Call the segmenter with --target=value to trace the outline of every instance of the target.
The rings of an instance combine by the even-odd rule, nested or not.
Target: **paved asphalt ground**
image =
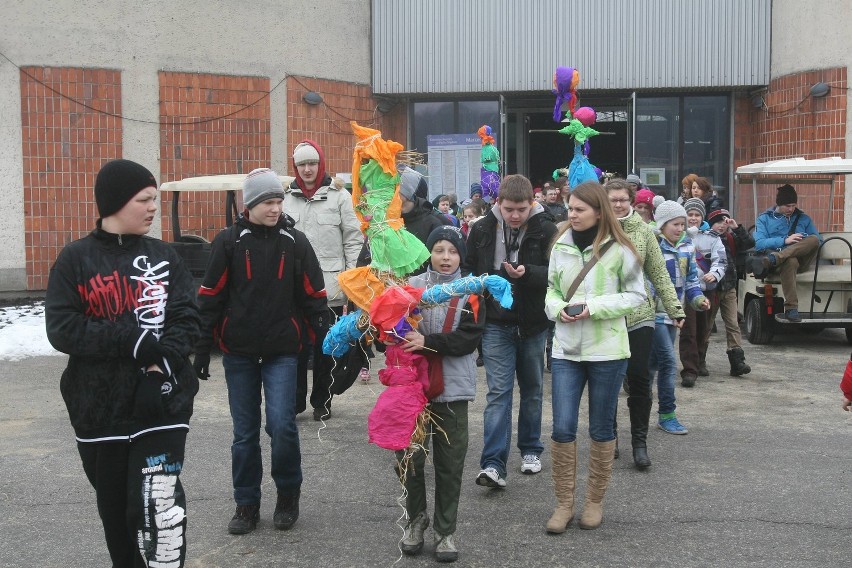
[[[543,455],[543,472],[529,477],[518,474],[519,456],[512,453],[507,489],[489,490],[474,485],[482,442],[484,374],[481,370],[479,396],[470,409],[470,436],[457,535],[461,566],[761,566],[848,567],[852,529],[852,452],[852,416],[841,411],[838,384],[850,350],[842,331],[828,330],[819,335],[780,335],[771,346],[745,346],[753,372],[745,378],[729,377],[720,334],[714,335],[709,360],[712,374],[692,389],[677,388],[679,415],[691,432],[686,436],[671,436],[653,428],[648,438],[652,469],[642,474],[632,467],[625,397],[620,400],[622,450],[604,504],[604,525],[596,531],[580,531],[574,523],[564,535],[547,535],[543,528],[553,506],[549,448]],[[233,511],[230,484],[230,420],[221,364],[214,359],[212,379],[202,385],[188,441],[183,482],[189,498],[189,567],[392,566],[398,559],[399,486],[392,471],[392,453],[367,444],[366,417],[382,387],[374,377],[371,385],[356,384],[334,403],[334,415],[323,429],[306,414],[300,416],[304,477],[300,519],[293,530],[281,533],[273,529],[274,487],[267,475],[261,523],[253,534],[233,537],[225,529]],[[28,567],[109,566],[91,489],[84,477],[58,386],[64,357],[42,357],[0,365],[0,566]],[[588,449],[587,422],[581,417],[578,502],[584,495]],[[400,559],[396,567],[434,566],[431,528],[422,557]],[[548,374],[542,437],[548,441],[551,419]]]

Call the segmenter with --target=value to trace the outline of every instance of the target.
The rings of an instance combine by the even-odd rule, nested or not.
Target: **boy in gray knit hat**
[[[233,225],[221,231],[213,241],[207,269],[197,297],[202,319],[202,335],[195,347],[194,369],[199,380],[209,378],[212,347],[215,343],[221,351],[233,429],[233,441],[231,446],[233,497],[237,508],[227,527],[230,534],[245,534],[254,530],[260,517],[261,489],[263,478],[260,438],[262,422],[261,403],[265,412],[265,429],[271,440],[270,470],[277,494],[273,523],[277,530],[291,529],[298,519],[302,475],[299,435],[296,420],[297,358],[302,350],[302,337],[310,330],[316,337],[324,337],[330,323],[323,273],[316,254],[305,234],[295,229],[293,219],[282,212],[284,189],[275,171],[263,168],[252,171],[243,182],[243,199],[247,209]]]
[[[247,176],[243,183],[243,202],[246,209],[251,209],[258,204],[269,199],[283,199],[285,194],[283,186],[277,175],[273,170],[266,168],[259,168],[251,171]]]

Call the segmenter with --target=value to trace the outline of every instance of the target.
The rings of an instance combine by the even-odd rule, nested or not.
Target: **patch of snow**
[[[29,305],[5,307],[0,307],[0,360],[16,361],[30,357],[41,356],[64,355],[51,347],[46,335],[44,312],[44,302],[40,301]]]

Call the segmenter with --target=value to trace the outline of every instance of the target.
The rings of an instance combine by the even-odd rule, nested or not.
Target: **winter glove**
[[[134,400],[134,417],[143,421],[148,422],[162,418],[164,414],[163,395],[163,385],[168,382],[168,377],[160,371],[148,371],[140,375],[137,383]]]
[[[136,351],[131,351],[132,355],[140,365],[142,367],[146,368],[152,365],[158,365],[162,366],[165,354],[157,339],[151,332],[145,330],[141,330],[140,334],[136,336],[131,349]]]
[[[210,353],[196,353],[193,363],[193,368],[196,375],[200,380],[207,380],[210,376],[209,369],[211,358]]]

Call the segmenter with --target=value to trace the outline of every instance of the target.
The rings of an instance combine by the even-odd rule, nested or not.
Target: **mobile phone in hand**
[[[580,315],[585,309],[586,305],[584,304],[577,304],[569,306],[565,309],[567,315],[572,317],[576,317]]]

